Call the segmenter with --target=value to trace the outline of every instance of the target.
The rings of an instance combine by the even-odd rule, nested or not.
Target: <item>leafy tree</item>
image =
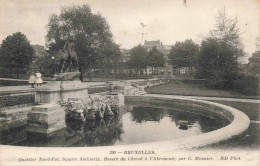
[[[169,55],[172,61],[172,64],[174,68],[189,67],[191,72],[193,66],[194,68],[195,58],[199,50],[199,45],[195,44],[191,39],[188,40],[183,41],[185,42],[176,42],[174,46],[172,47],[170,51],[170,55]]]
[[[146,61],[147,55],[147,51],[143,46],[139,45],[135,47],[130,50],[130,61],[131,67],[133,67],[134,68],[136,73],[136,78],[137,76],[138,71],[139,71],[147,66],[147,59]]]
[[[77,6],[62,8],[60,15],[52,14],[49,19],[48,28],[47,40],[50,54],[55,55],[56,50],[62,49],[65,43],[69,39],[74,38],[75,42],[75,50],[78,56],[79,62],[79,68],[83,71],[87,69],[91,70],[100,67],[104,67],[104,64],[111,63],[107,59],[115,59],[107,56],[115,55],[113,54],[107,54],[107,52],[111,51],[111,45],[116,45],[113,41],[109,26],[104,18],[99,14],[93,14],[89,5],[85,4],[81,6]]]
[[[219,42],[217,39],[213,38],[209,38],[202,41],[202,42],[198,60],[198,72],[202,74],[205,79],[206,79],[207,85],[216,88],[224,88],[228,89],[232,88],[233,83],[236,77],[238,68],[236,63],[235,58],[233,55],[233,51],[227,43],[223,42]]]
[[[257,51],[252,54],[252,57],[249,58],[248,69],[250,73],[254,76],[259,76],[260,74],[260,51]]]
[[[147,61],[147,65],[151,66],[153,68],[157,68],[157,75],[158,73],[158,67],[160,67],[164,66],[165,62],[165,60],[163,56],[165,56],[155,47],[154,47],[148,52]],[[153,69],[152,72],[154,71]]]
[[[210,35],[214,37],[220,41],[220,42],[224,42],[232,49],[233,55],[236,59],[237,63],[238,61],[238,59],[245,55],[244,49],[244,45],[241,43],[240,34],[241,34],[238,25],[237,17],[231,18],[226,15],[225,9],[225,7],[223,11],[220,10],[217,15],[216,20],[215,29],[210,31]]]
[[[20,32],[17,32],[13,34],[6,37],[3,41],[1,45],[1,60],[2,64],[4,67],[8,67],[10,71],[10,75],[11,77],[12,69],[15,68],[16,68],[17,78],[19,78],[19,75],[20,69],[26,68],[30,68],[29,67],[33,60],[35,55],[35,52],[33,48],[25,35]]]
[[[230,18],[226,15],[225,10],[219,12],[216,18],[216,22],[215,29],[210,31],[210,36],[202,41],[201,48],[198,58],[198,65],[197,67],[199,75],[201,75],[206,79],[207,85],[216,88],[222,88],[231,90],[238,81],[239,78],[242,83],[241,79],[246,77],[239,76],[238,59],[243,56],[244,56],[244,52],[243,45],[240,40],[240,31],[237,22],[237,17],[233,18]]]
[[[45,55],[37,57],[34,63],[35,67],[41,70],[41,73],[42,71],[45,75],[49,75],[49,76],[53,74],[55,72],[56,68],[56,67],[53,60],[51,55]]]
[[[114,43],[110,43],[109,49],[108,47],[106,54],[105,52],[104,54],[106,55],[103,59],[106,61],[102,64],[104,64],[104,66],[102,65],[105,70],[110,72],[111,73],[112,68],[115,71],[116,75],[119,67],[119,66],[121,54],[120,50],[118,45]]]

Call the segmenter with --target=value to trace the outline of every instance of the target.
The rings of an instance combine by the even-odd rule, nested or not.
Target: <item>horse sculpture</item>
[[[74,61],[76,64],[76,68],[78,68],[78,58],[76,52],[74,50],[74,42],[71,38],[69,41],[67,41],[62,50],[61,48],[57,53],[57,57],[56,61],[58,61],[58,71],[59,73],[68,72],[68,70],[71,70],[71,68]],[[68,60],[69,60],[68,65],[69,66],[65,69],[64,70],[65,65]]]

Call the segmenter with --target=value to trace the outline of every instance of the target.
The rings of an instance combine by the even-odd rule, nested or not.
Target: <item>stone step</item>
[[[32,106],[32,112],[50,112],[61,108],[62,107],[58,104],[44,104],[42,105]]]
[[[8,130],[19,127],[24,126],[28,125],[27,124],[27,120],[17,121],[10,122],[5,120],[1,122],[0,123],[0,134],[1,136],[1,132],[7,130]]]
[[[28,124],[31,121],[42,122],[47,124],[54,123],[56,123],[54,122],[60,119],[65,119],[65,110],[64,112],[62,108],[58,109],[60,110],[56,110],[51,112],[32,112],[28,113]]]
[[[20,126],[25,124],[27,120],[27,113],[31,111],[31,107],[24,107],[20,108],[4,110],[0,111],[0,126],[1,130],[2,130],[14,127]]]
[[[24,107],[11,109],[1,110],[0,113],[0,117],[6,118],[7,117],[12,116],[16,116],[22,114],[26,114],[27,116],[27,113],[31,111],[31,106],[27,107]]]
[[[7,110],[11,110],[21,108],[34,106],[37,104],[35,103],[27,103],[25,104],[21,104],[12,106],[4,107],[0,108],[0,112],[3,111]]]

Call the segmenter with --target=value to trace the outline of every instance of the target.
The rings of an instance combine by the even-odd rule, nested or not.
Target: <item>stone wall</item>
[[[25,85],[29,85],[29,84],[28,80],[13,79],[5,78],[0,78],[0,85],[7,86],[18,86]],[[46,84],[45,80],[43,83]]]

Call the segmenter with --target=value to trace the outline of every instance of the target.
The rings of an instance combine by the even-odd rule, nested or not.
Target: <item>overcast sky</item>
[[[45,37],[47,33],[46,25],[47,25],[49,16],[53,13],[59,13],[61,6],[67,6],[78,5],[86,3],[90,5],[94,13],[100,12],[107,20],[110,26],[115,42],[123,48],[130,48],[142,42],[141,34],[142,30],[140,21],[147,25],[144,29],[144,40],[161,40],[163,44],[172,45],[177,41],[183,41],[190,38],[195,42],[200,43],[203,36],[207,35],[210,29],[214,28],[215,18],[219,10],[223,10],[225,5],[227,15],[231,17],[238,15],[241,32],[245,32],[241,35],[246,51],[250,54],[255,51],[255,40],[259,33],[259,24],[260,20],[259,7],[260,2],[256,0],[186,0],[186,5],[183,5],[183,0],[69,0],[0,0],[0,42],[9,35],[19,31],[25,34],[32,44],[38,44],[45,45]]]

